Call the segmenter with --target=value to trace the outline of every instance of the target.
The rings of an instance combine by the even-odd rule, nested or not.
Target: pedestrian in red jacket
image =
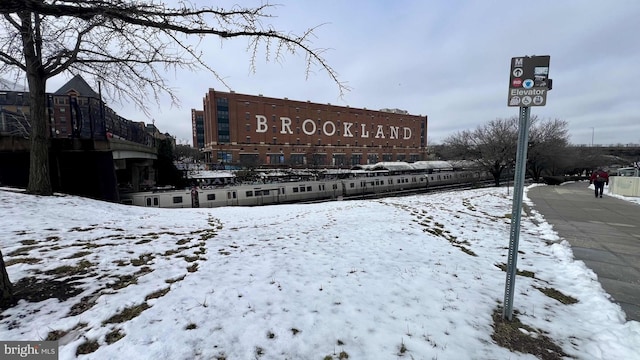
[[[609,176],[607,172],[601,169],[596,170],[598,171],[593,172],[590,178],[590,184],[594,184],[595,190],[595,197],[598,198],[598,197],[602,198],[603,191],[605,183],[607,186],[609,182]]]

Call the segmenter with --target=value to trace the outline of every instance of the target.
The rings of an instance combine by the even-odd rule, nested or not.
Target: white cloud
[[[258,57],[256,74],[250,72],[246,40],[207,40],[203,47],[211,64],[236,92],[374,109],[396,107],[429,117],[429,138],[440,140],[455,131],[474,127],[496,118],[517,115],[517,109],[506,106],[510,58],[524,55],[551,55],[550,76],[555,82],[544,108],[532,108],[532,115],[567,120],[573,141],[577,143],[589,143],[583,134],[592,127],[598,128],[597,144],[640,143],[640,107],[634,87],[640,82],[640,47],[636,36],[640,31],[640,3],[632,0],[586,3],[576,0],[562,1],[543,0],[533,3],[504,1],[482,2],[437,2],[409,1],[381,2],[359,1],[300,2],[284,1],[272,12],[276,17],[264,21],[280,30],[300,33],[308,28],[322,24],[316,31],[313,48],[330,49],[324,54],[329,63],[353,90],[339,98],[338,88],[322,70],[315,68],[306,80],[304,59],[299,55],[287,56],[280,62],[267,62]],[[227,90],[211,75],[204,71],[196,73],[181,72],[170,78],[183,107],[172,109],[165,104],[152,115],[161,130],[172,133],[179,139],[191,139],[190,108],[202,108],[202,99],[209,88]],[[141,113],[127,105],[119,110],[125,117],[140,119]]]

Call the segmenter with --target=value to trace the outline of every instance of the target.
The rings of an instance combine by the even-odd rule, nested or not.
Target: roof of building
[[[375,164],[374,165],[372,169],[373,170],[379,170],[400,171],[407,171],[412,170],[412,168],[408,163],[404,162],[397,161],[395,162],[379,162]]]
[[[81,75],[75,75],[73,78],[60,88],[53,94],[58,95],[66,95],[70,92],[75,91],[78,95],[82,96],[99,98],[99,94],[94,91],[87,82],[83,79]]]
[[[421,170],[436,169],[440,170],[449,171],[453,170],[453,166],[449,162],[445,161],[437,160],[430,160],[428,161],[417,161],[411,164],[415,170]]]
[[[191,171],[187,174],[187,178],[194,179],[201,179],[222,178],[234,178],[235,176],[234,174],[228,171],[201,170],[199,171]]]

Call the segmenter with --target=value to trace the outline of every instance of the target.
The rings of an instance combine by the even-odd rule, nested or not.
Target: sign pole
[[[503,314],[504,319],[512,320],[515,280],[517,273],[517,267],[518,247],[523,197],[524,181],[525,177],[528,142],[530,107],[520,107],[519,126],[519,132],[517,148],[516,161],[514,180],[510,235],[505,292]]]
[[[527,56],[511,58],[508,101],[508,106],[520,107],[519,122],[519,130],[514,178],[512,211],[507,269],[504,300],[503,318],[512,321],[514,291],[517,272],[518,247],[525,175],[527,158],[530,106],[546,106],[547,92],[552,89],[552,81],[549,77],[549,68],[550,56]]]

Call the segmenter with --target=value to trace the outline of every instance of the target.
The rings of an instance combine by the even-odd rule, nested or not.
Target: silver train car
[[[355,167],[350,170],[325,171],[317,179],[303,179],[250,184],[228,185],[216,187],[194,187],[190,189],[137,192],[123,195],[122,203],[139,206],[165,208],[210,208],[226,206],[260,206],[264,205],[371,197],[402,193],[425,191],[430,188],[435,188],[460,184],[469,184],[478,183],[489,179],[485,173],[471,168],[460,168],[443,161],[423,161],[409,164],[401,162],[385,163]]]

